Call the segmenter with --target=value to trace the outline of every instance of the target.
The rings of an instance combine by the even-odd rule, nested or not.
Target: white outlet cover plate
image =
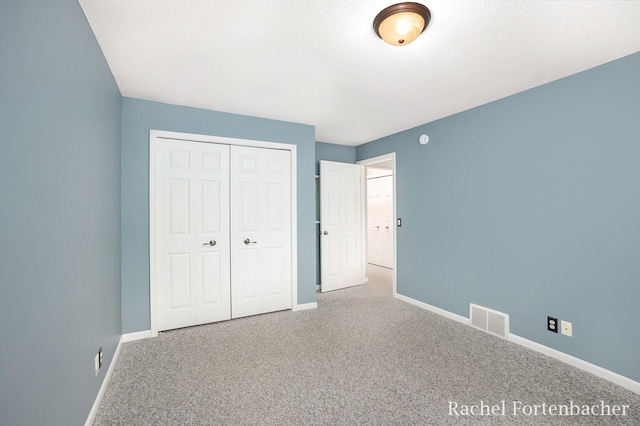
[[[572,323],[562,320],[561,323],[561,328],[562,334],[572,337]]]

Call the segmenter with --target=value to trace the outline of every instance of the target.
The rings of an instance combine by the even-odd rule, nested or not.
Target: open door
[[[365,283],[364,255],[364,223],[363,219],[364,167],[360,165],[326,161],[320,161],[320,195],[321,215],[320,219],[321,245],[321,291],[326,292]]]

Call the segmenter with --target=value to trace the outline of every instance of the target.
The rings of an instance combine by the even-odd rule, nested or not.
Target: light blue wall
[[[316,166],[316,174],[319,174],[319,162],[322,160],[356,164],[356,147],[334,144],[320,142],[316,142],[315,148]]]
[[[0,221],[0,425],[79,425],[85,422],[110,364],[121,333],[120,286],[120,94],[93,34],[77,1],[2,0],[0,8]],[[94,358],[101,345],[104,351],[104,366],[98,378],[94,374]]]
[[[513,333],[640,381],[640,308],[640,131],[640,53],[549,84],[357,147],[358,160],[396,151],[397,157],[397,213],[404,223],[398,230],[398,293],[467,317],[469,302],[509,313]],[[547,314],[573,323],[573,338],[545,331]],[[432,138],[426,146],[420,146],[416,140],[424,132]]]
[[[297,145],[298,295],[298,303],[311,303],[316,301],[314,275],[315,263],[314,228],[314,163],[315,159],[314,130],[312,126],[164,104],[127,98],[123,98],[122,105],[122,316],[124,333],[150,330],[149,271],[149,224],[148,187],[149,183],[148,152],[150,129],[285,143]]]

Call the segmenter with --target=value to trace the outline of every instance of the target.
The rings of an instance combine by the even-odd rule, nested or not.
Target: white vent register
[[[506,314],[474,304],[470,304],[470,325],[481,330],[505,339],[508,339],[509,331],[509,316]]]

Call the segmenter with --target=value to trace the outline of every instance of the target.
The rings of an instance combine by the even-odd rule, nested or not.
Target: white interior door
[[[320,161],[321,223],[321,292],[344,288],[355,285],[362,284],[365,280],[364,268],[363,217],[364,167],[359,165],[326,161]]]
[[[168,139],[157,139],[155,165],[157,188],[154,207],[157,215],[155,264],[158,290],[158,330],[164,330],[230,319],[230,288],[229,205],[229,147],[225,145],[210,144]]]
[[[234,318],[291,308],[291,185],[290,151],[236,146],[231,146],[231,228],[232,314]]]

